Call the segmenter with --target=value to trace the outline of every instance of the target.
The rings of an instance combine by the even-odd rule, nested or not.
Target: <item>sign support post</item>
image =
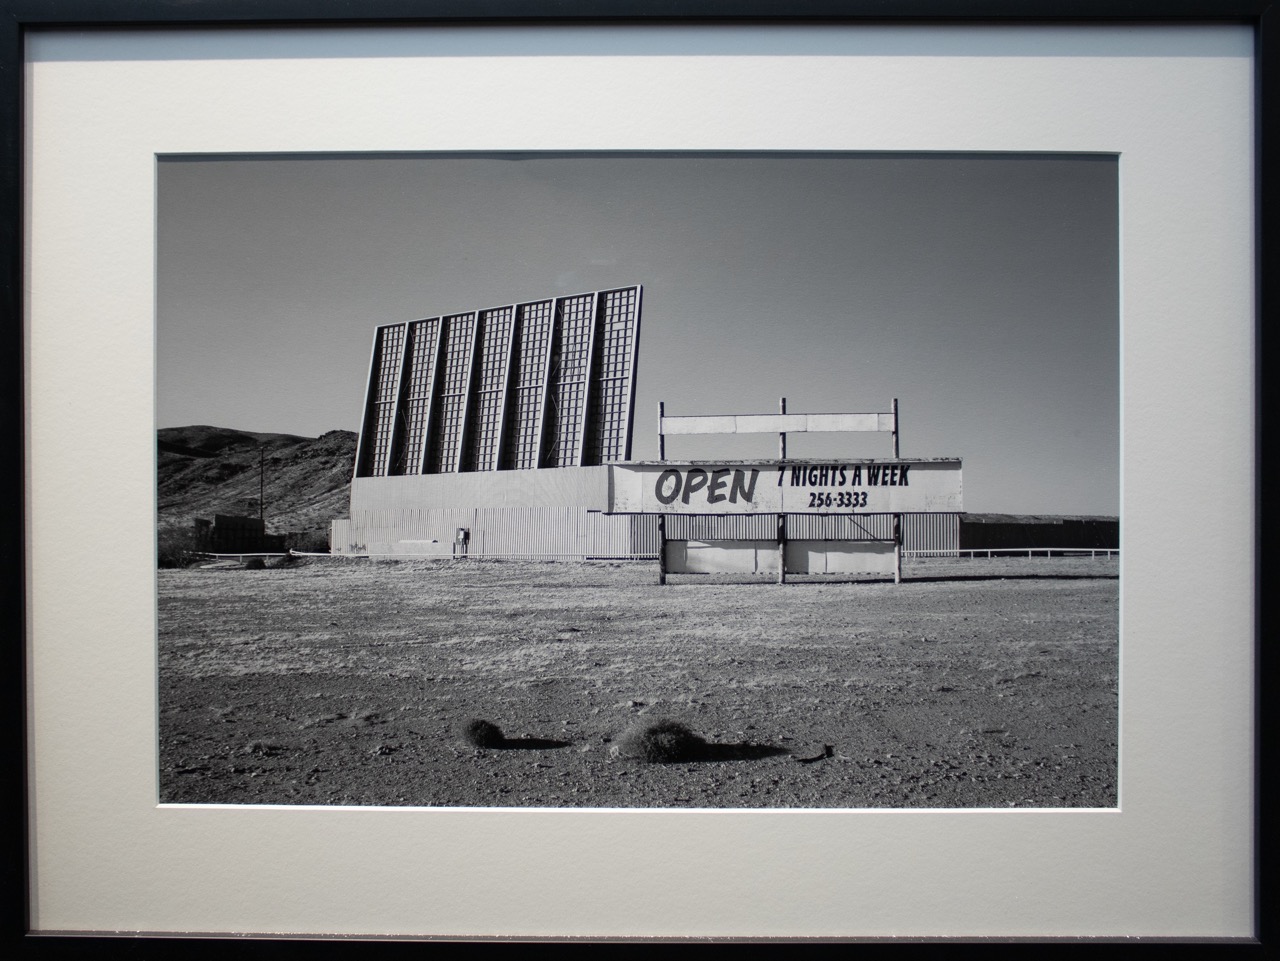
[[[779,565],[778,580],[778,584],[782,585],[786,583],[786,515],[780,512],[777,516],[777,532]]]
[[[902,579],[902,545],[901,514],[895,513],[893,517],[894,563],[894,584],[900,584]]]
[[[786,433],[781,431],[779,435],[780,451],[780,459],[785,461],[787,456],[786,449]],[[780,398],[780,414],[786,415],[786,397]]]
[[[658,521],[659,549],[659,585],[665,585],[667,580],[667,566],[666,549],[667,543],[665,518],[665,514],[658,514]]]

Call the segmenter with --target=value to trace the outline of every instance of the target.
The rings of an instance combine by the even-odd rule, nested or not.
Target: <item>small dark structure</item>
[[[1000,550],[1021,551],[1029,549],[1100,550],[1119,550],[1119,520],[1113,517],[1070,517],[965,513],[959,516],[959,550]]]
[[[228,554],[282,552],[286,550],[286,535],[266,534],[264,521],[260,518],[229,515],[215,515],[213,521],[198,517],[194,523],[195,542],[196,550],[208,553],[224,553]]]

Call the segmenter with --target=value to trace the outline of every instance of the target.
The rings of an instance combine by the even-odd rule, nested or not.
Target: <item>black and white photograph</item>
[[[1119,251],[1117,158],[1101,155],[614,152],[160,157],[157,167],[158,735],[162,803],[549,808],[1114,808],[1118,804],[1119,522]]]
[[[202,9],[117,31],[19,13],[21,110],[11,119],[23,187],[14,254],[21,255],[24,508],[22,719],[28,930],[46,937],[629,940],[1244,940],[1258,930],[1259,887],[1261,598],[1258,311],[1270,275],[1260,269],[1259,77],[1268,76],[1261,23],[717,22],[396,22],[206,21]]]

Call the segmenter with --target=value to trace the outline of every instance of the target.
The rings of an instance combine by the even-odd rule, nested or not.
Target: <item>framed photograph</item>
[[[812,20],[464,21],[451,10],[421,22],[228,24],[242,13],[214,2],[191,23],[59,30],[55,14],[22,30],[22,304],[24,533],[27,928],[31,933],[525,939],[1257,939],[1258,297],[1260,35],[1255,20],[1068,24]],[[996,513],[1072,515],[1081,533],[1118,516],[1118,556],[1082,557],[1075,543],[989,543],[1045,550],[1045,558],[970,560],[962,592],[943,598],[928,564],[963,563],[964,526]],[[805,549],[802,584],[658,585],[672,563],[793,573],[785,527]],[[631,733],[662,716],[689,722],[700,757],[648,766]],[[691,446],[678,433],[722,427],[726,415],[770,415],[765,447]],[[892,436],[870,436],[855,458],[801,435],[834,411]],[[779,523],[767,543],[730,518],[673,531],[716,512],[715,485]],[[567,371],[578,301],[596,311],[586,350],[580,395]],[[812,522],[858,496],[876,498],[851,539]],[[334,483],[278,493],[301,443]],[[772,620],[771,669],[757,664],[733,616]],[[849,572],[848,539],[861,564],[907,581],[831,585],[813,571]],[[543,407],[522,408],[514,379],[489,410],[485,384],[525,369]],[[853,635],[836,656],[790,642],[805,626]],[[198,550],[212,567],[156,571],[170,533],[186,558]],[[662,663],[614,617],[668,640]],[[897,412],[846,413],[903,395],[901,454]],[[449,408],[454,346],[470,377]],[[1024,600],[1050,581],[1073,599]],[[760,399],[792,395],[782,421]],[[545,358],[533,333],[546,306]]]

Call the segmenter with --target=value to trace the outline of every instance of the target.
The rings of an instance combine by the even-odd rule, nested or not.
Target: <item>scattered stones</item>
[[[1115,640],[1102,631],[1075,641],[1020,615],[992,624],[971,594],[1037,603],[1037,583],[914,584],[911,606],[886,620],[887,604],[871,588],[822,587],[845,600],[827,610],[816,588],[805,594],[807,621],[755,615],[772,590],[735,588],[732,608],[699,590],[696,606],[660,618],[656,605],[682,600],[678,587],[657,596],[624,564],[616,582],[566,566],[491,564],[310,565],[292,575],[178,574],[161,580],[160,789],[165,802],[409,804],[435,806],[552,805],[552,790],[574,807],[994,807],[1032,797],[1039,806],[1115,805]],[[697,763],[647,764],[610,750],[626,727],[663,716],[678,718],[705,743]],[[473,713],[503,717],[501,750],[485,750],[465,741],[461,726]],[[935,631],[943,599],[969,617],[982,643]],[[244,752],[252,737],[286,747],[280,758]],[[565,622],[586,628],[572,640],[548,644]],[[1080,581],[1067,588],[1108,599],[1099,586]],[[616,630],[603,627],[602,610],[617,611]],[[1114,602],[1097,617],[1105,629],[1114,619]],[[511,620],[510,606],[520,604],[525,620]],[[328,774],[306,773],[322,758]],[[850,624],[864,636],[850,645]]]
[[[823,744],[820,749],[816,749],[816,753],[809,752],[804,756],[793,754],[791,758],[800,763],[811,763],[828,758],[832,757],[834,753],[833,746],[829,744]]]

